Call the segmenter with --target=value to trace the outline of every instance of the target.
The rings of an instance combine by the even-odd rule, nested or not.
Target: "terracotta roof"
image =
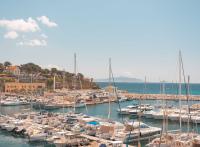
[[[18,66],[9,66],[5,69],[12,71],[13,71],[19,68]]]

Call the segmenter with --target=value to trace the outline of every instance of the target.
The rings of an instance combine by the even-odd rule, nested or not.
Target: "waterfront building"
[[[12,82],[9,82],[5,83],[5,92],[13,92],[28,91],[35,91],[44,90],[46,86],[45,87],[45,83],[26,83]]]

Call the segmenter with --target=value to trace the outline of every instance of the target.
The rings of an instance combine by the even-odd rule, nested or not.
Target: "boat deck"
[[[107,144],[111,144],[112,145],[117,143],[118,142],[119,144],[119,141],[113,141],[100,138],[92,136],[87,135],[85,134],[81,134],[80,136],[88,139],[94,141]],[[122,147],[126,147],[127,145],[128,144],[122,144]],[[135,147],[134,146],[130,145],[127,146],[131,147]]]

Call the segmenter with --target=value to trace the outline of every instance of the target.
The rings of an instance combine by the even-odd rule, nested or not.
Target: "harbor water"
[[[16,137],[6,132],[2,131],[0,131],[0,147],[44,147],[42,146],[48,147],[52,146],[45,143],[32,143],[30,144],[27,139],[23,138]],[[107,118],[108,116],[108,105],[109,104],[105,103],[104,104],[92,105],[86,106],[88,107],[77,108],[76,111],[82,113],[103,118]],[[37,111],[31,108],[30,109],[30,105],[25,105],[23,106],[1,106],[0,110],[2,114],[13,115],[13,114],[28,111]],[[120,89],[124,90],[128,90],[130,92],[142,93],[143,91],[141,90],[144,85],[145,84],[121,83],[117,85]],[[118,114],[116,110],[119,108],[119,104],[114,102],[112,103],[111,104],[111,119],[122,122],[123,120],[133,119],[128,116],[122,118],[122,116]],[[158,127],[162,127],[162,121],[160,120],[148,119],[142,118],[142,121],[147,124],[153,126]],[[155,84],[150,84],[148,89],[147,93],[158,93],[160,92],[159,88],[159,84],[153,85]],[[175,130],[179,129],[179,123],[175,121],[169,121],[168,128],[168,130]],[[200,91],[200,84],[196,84],[191,86],[191,90],[192,94],[197,95]],[[120,106],[123,107],[133,104],[138,104],[138,100],[134,100],[130,101],[120,102]],[[145,100],[141,102],[143,103],[141,104],[147,104],[156,105],[162,103],[158,100]],[[192,132],[193,131],[200,133],[200,126],[195,124],[190,124],[190,128]],[[62,109],[52,110],[49,112],[63,112],[74,111],[70,108],[60,108]],[[167,105],[172,105],[178,107],[179,104],[178,101],[167,101]],[[185,131],[187,130],[187,123],[182,123],[182,130]],[[193,103],[198,103],[198,101],[191,101],[190,100],[189,105],[195,104]],[[107,85],[105,83],[101,83],[101,87],[103,87]],[[188,104],[187,103],[186,101],[182,101],[183,106],[184,105]],[[173,92],[171,89],[171,93],[175,93],[175,89]],[[167,87],[173,86],[169,84]],[[150,92],[148,91],[153,90]],[[170,89],[167,90],[170,91]],[[136,119],[138,118],[133,118]]]

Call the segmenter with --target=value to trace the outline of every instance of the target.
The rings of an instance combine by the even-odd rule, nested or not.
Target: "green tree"
[[[77,77],[81,80],[85,79],[84,78],[83,74],[79,73],[78,72]]]
[[[50,70],[48,69],[43,69],[42,72],[44,74],[49,74],[50,72]]]
[[[42,68],[39,66],[33,63],[29,63],[21,65],[20,69],[21,69],[22,72],[25,72],[30,74],[33,73],[38,73],[42,71]]]
[[[58,68],[51,68],[51,73],[52,75],[56,74],[58,70],[56,69]]]
[[[10,63],[12,62],[6,61],[5,61],[4,64],[5,67],[7,67],[13,64]]]
[[[53,87],[53,79],[47,79],[46,85],[48,89],[52,89]]]
[[[1,62],[0,64],[0,72],[3,72],[5,68],[3,64]]]

